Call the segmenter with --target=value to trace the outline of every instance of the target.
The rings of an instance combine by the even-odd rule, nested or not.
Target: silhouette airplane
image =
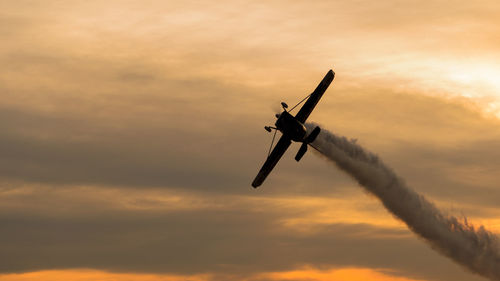
[[[251,185],[256,188],[262,184],[290,145],[292,141],[303,142],[295,157],[296,162],[301,159],[307,150],[307,145],[313,142],[320,132],[320,128],[316,127],[308,134],[307,130],[304,124],[318,102],[333,80],[335,73],[330,69],[323,79],[312,93],[287,112],[288,105],[283,102],[281,104],[284,110],[282,113],[276,115],[277,120],[275,124],[276,127],[264,126],[268,132],[275,130],[273,141],[277,131],[282,132],[282,135],[274,148],[269,154],[265,162]],[[290,113],[292,110],[306,99],[307,100],[298,113],[294,117]]]

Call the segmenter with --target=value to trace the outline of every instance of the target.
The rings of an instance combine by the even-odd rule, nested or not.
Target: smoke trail
[[[364,149],[353,141],[338,136],[323,129],[312,145],[341,169],[350,175],[369,192],[379,198],[387,210],[403,221],[412,231],[427,241],[433,249],[453,260],[471,271],[494,280],[500,280],[500,250],[497,237],[482,226],[475,228],[472,224],[468,223],[466,218],[460,220],[453,216],[444,215],[435,205],[413,190],[374,154]],[[315,128],[315,124],[308,124],[308,129]]]

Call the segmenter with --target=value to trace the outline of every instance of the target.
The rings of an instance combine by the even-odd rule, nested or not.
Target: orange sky
[[[500,234],[498,173],[500,152],[500,74],[498,1],[430,1],[423,3],[402,0],[372,1],[166,1],[153,0],[97,1],[22,1],[0,2],[0,96],[0,155],[0,249],[0,280],[320,280],[481,280],[433,251],[347,176],[312,152],[297,164],[292,158],[298,147],[292,146],[261,189],[252,190],[250,183],[264,159],[271,137],[261,128],[272,123],[281,100],[293,105],[313,90],[328,69],[334,68],[337,76],[310,118],[329,130],[352,138],[376,153],[415,189],[449,213],[468,216],[472,221]]]
[[[114,273],[92,270],[51,270],[28,273],[0,275],[1,279],[7,281],[36,281],[40,280],[63,281],[69,280],[80,281],[181,281],[201,281],[216,280],[217,276],[205,275],[171,275],[128,273]],[[409,279],[404,277],[392,276],[390,272],[384,272],[384,270],[378,270],[359,268],[350,268],[327,270],[318,270],[310,268],[305,268],[286,272],[277,272],[260,274],[242,279],[246,281],[263,280],[279,280],[283,281],[287,280],[294,281],[304,280],[313,281],[342,281],[346,280],[355,281],[371,280],[376,281],[418,281],[415,279]]]

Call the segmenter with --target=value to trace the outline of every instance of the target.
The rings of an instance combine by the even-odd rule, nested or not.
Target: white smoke
[[[500,251],[498,238],[482,226],[476,228],[464,218],[460,220],[453,216],[445,215],[432,203],[406,185],[404,181],[395,174],[390,168],[386,166],[378,156],[364,149],[353,141],[334,134],[323,129],[312,145],[325,156],[332,161],[341,169],[349,174],[363,187],[369,192],[375,195],[391,213],[403,221],[415,233],[426,240],[431,247],[471,271],[494,280],[500,280]],[[315,128],[315,124],[308,124],[308,129]]]

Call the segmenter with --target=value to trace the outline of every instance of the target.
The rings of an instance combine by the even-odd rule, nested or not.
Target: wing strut
[[[289,110],[288,112],[290,112],[299,105],[309,98],[312,94],[313,93],[311,93],[298,103]]]
[[[272,140],[268,153],[268,158],[269,156],[271,153],[271,152],[275,138],[277,132],[277,128],[276,130],[275,128]]]

